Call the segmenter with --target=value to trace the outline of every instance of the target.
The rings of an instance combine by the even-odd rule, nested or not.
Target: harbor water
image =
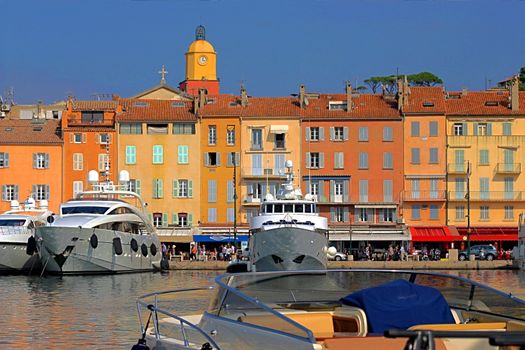
[[[0,318],[0,348],[10,349],[130,349],[140,335],[135,301],[138,296],[153,291],[207,286],[220,271],[172,271],[168,273],[147,273],[101,276],[72,276],[58,277],[50,276],[42,278],[35,276],[0,276],[0,288],[2,292]],[[478,271],[449,271],[444,273],[457,274],[483,283],[525,299],[525,271],[505,270],[482,270]],[[207,305],[207,295],[195,295],[191,307]]]

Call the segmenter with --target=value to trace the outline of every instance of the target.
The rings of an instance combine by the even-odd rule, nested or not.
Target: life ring
[[[152,243],[150,246],[150,250],[152,255],[155,256],[157,254],[157,250],[156,246]]]
[[[147,246],[143,243],[141,246],[141,251],[143,256],[146,257],[147,257],[148,253],[148,251]]]
[[[138,244],[137,242],[133,237],[130,242],[131,249],[135,252],[139,251],[138,250]]]
[[[90,238],[90,244],[93,249],[96,249],[98,246],[98,236],[97,238],[96,234],[93,234]]]
[[[28,240],[26,248],[26,254],[31,256],[36,252],[37,252],[36,239],[32,236],[31,235],[28,239]]]
[[[114,251],[116,255],[120,255],[123,253],[122,246],[121,238],[117,237],[113,239],[113,245]]]

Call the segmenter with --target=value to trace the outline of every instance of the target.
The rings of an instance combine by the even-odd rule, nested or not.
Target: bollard
[[[474,254],[470,254],[469,257],[469,261],[475,261],[475,255]]]

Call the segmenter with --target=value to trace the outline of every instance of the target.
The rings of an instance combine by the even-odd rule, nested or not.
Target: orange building
[[[115,128],[115,117],[120,108],[117,100],[107,101],[78,101],[70,100],[67,104],[67,108],[62,115],[62,125],[64,145],[63,150],[63,198],[66,200],[73,197],[77,193],[88,189],[87,175],[90,170],[98,170],[100,181],[112,181],[116,183],[117,177],[117,152],[115,139],[116,135]]]
[[[410,228],[413,242],[417,245],[424,242],[444,242],[450,233],[446,225],[446,125],[444,91],[442,87],[409,87],[406,83],[399,88],[399,107],[403,116],[404,142],[404,190],[402,194],[402,204],[401,213],[404,221]]]
[[[62,141],[58,129],[59,125],[57,120],[32,119],[28,120],[6,120],[0,120],[0,188],[1,192],[0,213],[10,209],[10,202],[14,200],[22,202],[31,197],[38,201],[47,199],[50,210],[57,211],[62,199]]]

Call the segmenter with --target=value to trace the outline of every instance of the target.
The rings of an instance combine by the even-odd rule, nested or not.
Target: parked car
[[[493,261],[498,255],[496,248],[492,245],[473,245],[470,249],[470,254],[474,255],[476,259],[483,260]],[[468,259],[467,251],[465,250],[460,252],[458,257],[461,262]]]
[[[348,259],[348,255],[341,252],[336,252],[335,255],[328,255],[328,260],[343,261],[349,260]]]

